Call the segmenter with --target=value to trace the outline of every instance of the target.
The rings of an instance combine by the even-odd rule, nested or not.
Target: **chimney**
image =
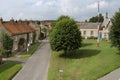
[[[30,19],[29,23],[33,23],[32,19],[31,21]]]
[[[10,21],[11,24],[15,23],[14,22],[13,16]]]
[[[27,19],[26,18],[24,22],[27,26],[28,24],[29,23]]]
[[[106,19],[108,19],[108,12],[106,12]]]
[[[0,17],[0,25],[2,25],[3,21],[2,17],[1,19]]]
[[[22,22],[22,20],[20,18],[18,22],[20,25]]]

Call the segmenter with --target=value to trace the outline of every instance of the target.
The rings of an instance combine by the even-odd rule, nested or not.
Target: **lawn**
[[[119,67],[120,67],[120,54],[118,54],[118,50],[116,48],[112,47],[111,49],[110,44],[110,43],[106,41],[101,41],[100,46],[101,47],[97,47],[96,44],[96,40],[83,40],[83,44],[82,46],[79,50],[71,52],[70,54],[63,54],[63,51],[57,52],[52,52],[50,64],[48,75],[48,80],[96,80],[101,77],[114,70]],[[59,70],[63,70],[62,74],[61,72],[60,74]]]
[[[22,67],[22,65],[15,62],[7,62],[1,65],[0,66],[0,80],[10,80]]]
[[[30,48],[28,52],[23,53],[21,56],[21,58],[27,58],[31,56],[38,48],[41,43],[35,43],[37,44],[33,44],[31,48]]]

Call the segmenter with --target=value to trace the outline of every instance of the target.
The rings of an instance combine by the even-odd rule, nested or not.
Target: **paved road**
[[[49,43],[47,41],[43,41],[42,45],[43,44],[45,45],[43,45],[29,58],[24,66],[21,70],[12,80],[47,80],[47,74],[49,65],[50,55],[51,51]]]
[[[97,80],[120,80],[120,68],[118,69],[117,69],[105,76]]]

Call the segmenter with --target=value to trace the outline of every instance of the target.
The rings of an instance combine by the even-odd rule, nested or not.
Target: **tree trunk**
[[[2,62],[2,56],[0,56],[0,65]]]

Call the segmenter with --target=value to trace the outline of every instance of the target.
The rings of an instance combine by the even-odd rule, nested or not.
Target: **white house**
[[[82,22],[78,23],[78,28],[80,29],[82,37],[87,38],[94,38],[92,37],[97,38],[98,36],[98,32],[97,23],[93,23],[85,22]]]
[[[105,40],[109,40],[109,35],[112,23],[110,17],[109,19],[108,14],[107,12],[104,18],[104,20],[101,26],[100,31],[102,34],[102,38],[107,39]]]

